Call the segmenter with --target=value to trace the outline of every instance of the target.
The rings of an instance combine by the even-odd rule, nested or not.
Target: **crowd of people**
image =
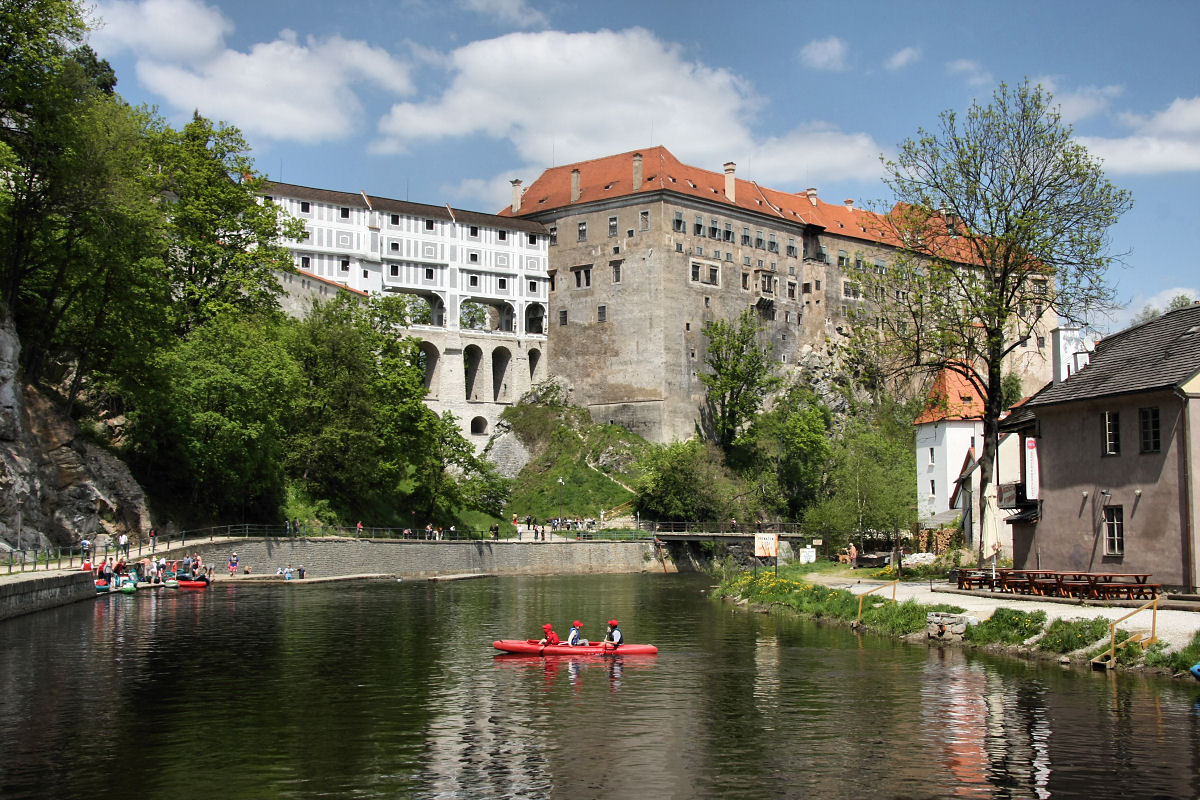
[[[211,580],[214,569],[212,565],[206,565],[198,551],[187,555],[181,560],[170,562],[163,555],[156,559],[152,557],[144,557],[136,561],[128,561],[126,556],[118,552],[118,556],[105,558],[93,564],[90,555],[85,555],[81,568],[92,573],[94,579],[101,585],[107,584],[112,585],[113,581],[128,578],[137,583],[160,583],[169,577]]]

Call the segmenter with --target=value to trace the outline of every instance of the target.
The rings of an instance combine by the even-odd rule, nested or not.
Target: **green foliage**
[[[1109,628],[1106,620],[1099,618],[1091,619],[1057,619],[1052,622],[1036,645],[1038,650],[1051,653],[1066,654],[1092,645],[1108,634]]]
[[[1160,641],[1153,644],[1145,651],[1144,659],[1146,666],[1165,668],[1169,669],[1173,672],[1184,672],[1200,661],[1200,632],[1196,632],[1187,646],[1177,651],[1168,650],[1166,644]]]
[[[652,446],[640,463],[642,474],[635,483],[637,494],[636,506],[643,517],[662,521],[723,520],[738,516],[739,510],[747,508],[735,502],[738,485],[736,479],[723,465],[719,450],[710,443],[693,439],[660,446]],[[752,516],[742,510],[743,520]]]
[[[729,452],[739,432],[752,421],[767,394],[778,384],[778,378],[774,377],[769,344],[764,346],[759,343],[760,330],[753,310],[748,308],[734,321],[719,320],[705,324],[703,332],[708,341],[704,359],[707,370],[698,377],[707,388],[707,406],[703,425],[712,440],[725,452]]]
[[[637,458],[649,446],[638,437],[616,426],[594,424],[585,410],[566,406],[559,395],[543,386],[537,403],[524,401],[506,409],[501,415],[533,456],[516,481],[506,513],[543,520],[558,517],[598,518],[601,510],[619,507],[632,499],[633,493],[626,487],[636,476]]]
[[[1144,652],[1140,644],[1135,642],[1124,646],[1121,645],[1129,640],[1132,635],[1129,631],[1119,628],[1115,631],[1116,655],[1116,662],[1119,666],[1130,667],[1143,663]],[[1089,660],[1105,655],[1110,647],[1110,642],[1106,640],[1105,642],[1088,653]]]
[[[300,371],[271,325],[252,318],[218,316],[194,329],[179,345],[159,352],[153,364],[158,384],[139,391],[132,416],[133,454],[144,480],[159,490],[189,498],[192,505],[202,511],[236,519],[273,517],[283,498],[284,475],[285,421],[292,415],[289,401],[302,385]]]
[[[1130,323],[1130,327],[1148,322],[1160,316],[1165,312],[1152,305],[1147,304],[1143,309],[1132,317]],[[1166,311],[1176,310],[1191,305],[1194,301],[1190,295],[1184,293],[1180,293],[1171,298],[1167,306]]]
[[[1015,373],[1008,373],[1003,376],[1001,385],[1002,403],[1003,409],[1008,409],[1021,400],[1024,396],[1023,384],[1020,376]]]
[[[739,437],[727,461],[761,497],[765,508],[795,520],[821,496],[831,451],[832,413],[809,388],[796,384],[773,402],[772,408],[754,418],[748,430]]]
[[[1037,635],[1044,629],[1047,617],[1044,611],[1027,612],[1001,607],[989,618],[976,625],[968,626],[963,640],[979,645],[993,644],[1018,645]]]
[[[884,399],[868,415],[850,421],[841,440],[834,445],[830,466],[828,495],[808,510],[804,519],[807,530],[841,546],[867,531],[906,532],[915,524],[915,463],[912,457],[915,433],[910,423],[914,417],[911,407]]]
[[[486,306],[470,301],[463,301],[460,306],[460,328],[468,330],[488,330],[488,311]]]
[[[164,259],[172,285],[172,309],[177,330],[184,332],[212,317],[230,312],[255,313],[276,310],[279,288],[274,272],[292,269],[292,259],[281,238],[299,238],[303,231],[303,222],[289,218],[271,202],[261,202],[265,179],[256,175],[246,142],[237,129],[215,124],[197,114],[180,132],[164,129],[155,141],[166,193],[172,200],[169,209],[169,246]]]

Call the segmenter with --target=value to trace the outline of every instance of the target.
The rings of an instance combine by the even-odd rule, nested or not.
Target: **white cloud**
[[[1123,94],[1124,87],[1118,85],[1081,87],[1073,90],[1061,89],[1053,76],[1042,76],[1031,80],[1032,84],[1039,85],[1052,95],[1054,105],[1058,106],[1064,122],[1073,123],[1108,110],[1111,106],[1112,102]]]
[[[355,89],[366,84],[401,97],[414,91],[409,67],[379,47],[337,36],[321,39],[310,36],[301,41],[294,32],[284,29],[274,41],[256,44],[246,52],[224,48],[223,37],[234,28],[219,12],[190,0],[144,0],[139,4],[112,1],[98,10],[105,21],[104,38],[94,40],[101,55],[109,49],[128,48],[137,55],[136,72],[141,85],[162,97],[170,108],[185,113],[196,109],[206,116],[235,125],[248,134],[311,143],[345,138],[364,124],[362,106]],[[174,39],[190,40],[179,32],[189,32],[193,27],[198,33],[194,47],[180,49]]]
[[[376,151],[404,152],[417,142],[475,135],[510,140],[522,159],[541,164],[589,158],[659,142],[724,160],[732,148],[745,149],[750,139],[744,124],[761,103],[750,87],[735,74],[684,60],[678,46],[663,42],[644,29],[573,34],[558,32],[516,33],[468,44],[448,54],[451,73],[440,94],[423,101],[396,104],[380,122]]]
[[[549,25],[547,17],[540,11],[530,8],[524,0],[460,0],[462,6],[471,11],[492,17],[503,23],[520,28],[543,28]]]
[[[480,182],[465,183],[448,189],[455,197],[488,197],[503,206],[510,200],[509,178],[536,176],[548,164],[573,162],[662,143],[684,162],[719,171],[724,161],[737,161],[740,175],[770,174],[773,187],[793,181],[879,177],[879,146],[866,134],[845,134],[830,125],[814,121],[762,142],[756,142],[749,126],[763,100],[736,74],[686,60],[678,46],[662,41],[643,28],[623,31],[514,33],[491,40],[473,42],[449,54],[452,73],[440,94],[423,101],[396,104],[380,123],[375,152],[405,153],[428,141],[476,136],[509,141],[524,166]]]
[[[885,68],[892,71],[904,68],[921,59],[922,53],[920,48],[912,47],[905,47],[892,55],[885,63]]]
[[[1111,324],[1103,326],[1108,332],[1114,332],[1128,328],[1134,316],[1140,313],[1148,307],[1152,307],[1160,312],[1167,310],[1170,303],[1179,295],[1189,296],[1194,302],[1200,298],[1200,289],[1193,287],[1178,287],[1163,290],[1149,296],[1137,291],[1128,301],[1125,306],[1113,312]]]
[[[1133,130],[1127,137],[1077,137],[1078,141],[1103,160],[1106,172],[1132,174],[1157,174],[1175,172],[1191,172],[1200,170],[1200,97],[1188,98],[1177,98],[1165,109],[1149,117],[1130,114],[1122,115],[1121,121]]]
[[[831,71],[842,71],[847,68],[846,59],[848,52],[848,46],[843,40],[835,36],[831,36],[824,39],[810,41],[800,50],[800,58],[803,64],[812,69]]]
[[[223,37],[233,31],[233,23],[216,8],[195,0],[106,0],[95,5],[94,16],[100,21],[90,36],[91,45],[102,55],[128,50],[144,58],[189,62],[206,59],[223,49]]]
[[[988,72],[976,61],[969,59],[960,59],[949,62],[946,66],[947,71],[953,75],[960,75],[964,77],[968,85],[977,87],[993,85],[994,81],[992,75]]]

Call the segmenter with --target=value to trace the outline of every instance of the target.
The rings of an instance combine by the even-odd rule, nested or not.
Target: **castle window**
[[[479,227],[475,225],[471,225],[469,228],[469,236],[472,238],[478,238],[479,234]]]
[[[1141,447],[1141,452],[1146,453],[1159,452],[1161,448],[1160,416],[1158,407],[1139,408],[1139,416]]]
[[[507,230],[502,229],[497,231],[497,236],[499,241],[507,241],[507,234],[508,234]]]
[[[677,211],[674,215],[673,230],[678,233],[682,233],[686,232],[685,227],[685,223],[683,217],[683,213]]]
[[[559,326],[566,326],[568,321],[567,310],[564,309],[559,311]]]
[[[310,256],[301,256],[301,268],[306,270],[310,268]]]
[[[708,234],[710,238],[719,239],[720,237],[720,224],[717,218],[712,218],[710,221],[709,230]]]
[[[350,215],[350,209],[347,207],[340,207],[340,218],[345,219],[349,219]]]
[[[608,218],[608,237],[616,237],[618,234],[618,218],[614,216]]]
[[[577,241],[582,242],[587,241],[587,221],[579,222],[577,228]]]
[[[763,249],[765,246],[765,241],[763,237],[763,231],[759,230],[756,231],[755,242],[754,246],[758,249]]]
[[[396,264],[391,264],[390,266],[389,273],[391,277],[399,277],[399,266]]]
[[[435,229],[434,220],[432,219],[424,219],[424,227],[426,231],[432,231]]]
[[[639,229],[643,231],[649,230],[650,222],[650,212],[645,210],[644,210],[639,212]]]
[[[847,253],[843,250],[838,250],[838,257],[837,266],[842,267],[847,267],[851,264]]]
[[[537,238],[536,234],[531,233],[527,235],[527,241],[528,245],[533,246],[537,245]]]
[[[434,280],[434,268],[425,268],[425,280]]]
[[[778,252],[778,245],[775,234],[769,234],[768,243],[768,252]]]
[[[399,242],[393,240],[390,244],[391,251],[395,252],[399,252]]]
[[[340,263],[340,267],[341,271],[348,271],[350,262],[349,259],[341,259]]]
[[[557,226],[551,226],[548,228],[549,234],[549,245],[557,245]]]
[[[309,201],[301,201],[300,206],[300,211],[303,213],[310,213],[311,207]]]
[[[700,215],[696,215],[693,230],[693,234],[697,236],[704,236],[704,226],[703,217]]]
[[[1104,511],[1105,543],[1105,556],[1120,556],[1124,554],[1123,506],[1105,506]]]
[[[734,238],[732,223],[725,223],[724,230],[724,241],[728,242],[732,242]]]
[[[477,288],[479,285],[479,275],[470,275],[468,278],[468,286],[472,288]]]
[[[1119,412],[1106,411],[1101,414],[1103,455],[1120,455],[1120,449]]]
[[[745,246],[749,246],[751,244],[750,227],[743,227],[741,238],[741,244]]]
[[[390,214],[390,224],[397,227],[400,223],[400,214]]]
[[[611,261],[610,265],[612,269],[612,283],[620,283],[622,275],[621,276],[622,261]]]
[[[507,278],[498,278],[497,284],[498,290],[503,291],[507,290]]]
[[[607,320],[607,310],[605,305],[599,305],[597,308],[597,323],[605,323]]]

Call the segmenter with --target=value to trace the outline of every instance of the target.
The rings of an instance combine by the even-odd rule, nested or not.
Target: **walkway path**
[[[982,591],[960,591],[947,584],[925,582],[898,583],[895,600],[902,602],[911,599],[924,604],[949,604],[964,608],[969,615],[982,619],[990,617],[997,608],[1005,607],[1028,612],[1045,611],[1049,622],[1059,618],[1104,618],[1111,621],[1129,614],[1134,608],[1110,606],[1084,605],[1074,602],[1050,602],[1046,598]],[[1158,610],[1156,635],[1172,649],[1179,649],[1188,645],[1200,628],[1200,611]],[[862,594],[890,582],[873,579],[858,579],[815,573],[805,578],[813,582]],[[1151,611],[1145,611],[1121,623],[1120,627],[1129,630],[1149,630],[1151,623]],[[891,599],[891,588],[877,590],[873,595],[885,599]]]

